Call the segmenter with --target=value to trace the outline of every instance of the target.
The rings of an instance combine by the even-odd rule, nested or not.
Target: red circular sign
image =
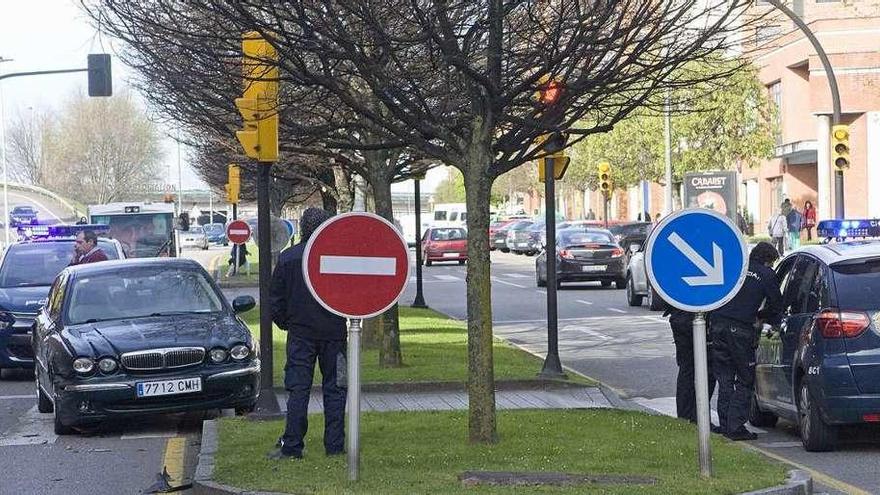
[[[370,213],[354,212],[336,216],[321,225],[312,235],[305,247],[303,257],[303,271],[306,284],[317,301],[329,311],[348,318],[368,318],[384,312],[399,299],[409,279],[409,249],[404,239],[394,226],[381,217]]]
[[[244,244],[251,238],[251,228],[244,220],[234,220],[227,225],[226,232],[227,239],[234,244]]]

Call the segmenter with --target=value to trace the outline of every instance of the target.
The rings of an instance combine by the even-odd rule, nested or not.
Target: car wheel
[[[643,301],[643,296],[635,295],[635,290],[633,284],[632,277],[628,275],[626,281],[626,291],[627,301],[629,305],[636,307],[641,306]]]
[[[465,264],[465,260],[459,260],[458,263],[459,265],[463,265]]]
[[[750,405],[749,412],[749,421],[753,426],[760,427],[774,427],[778,420],[778,416],[772,413],[763,411],[761,410],[759,405],[755,396],[753,395]]]
[[[647,302],[648,306],[651,311],[659,311],[663,309],[662,299],[658,297],[656,292],[653,288],[649,286],[647,296],[648,300]]]
[[[244,416],[246,415],[254,412],[256,407],[255,403],[248,406],[241,407],[235,408],[235,415],[238,416]]]
[[[611,286],[612,282],[609,280],[603,280],[601,281],[601,285],[603,288],[607,288]]]
[[[546,287],[546,280],[542,279],[540,275],[540,273],[536,268],[536,286],[539,287]]]
[[[505,248],[499,248],[501,252],[505,253],[509,253],[510,251],[509,249]]]
[[[615,285],[616,289],[621,290],[626,288],[627,283],[626,279],[618,279],[615,281]]]
[[[798,393],[798,413],[800,433],[804,449],[811,452],[829,451],[834,449],[837,436],[837,428],[824,422],[809,390],[806,380],[801,380]]]
[[[37,390],[38,402],[38,411],[41,413],[52,413],[54,409],[54,405],[46,394],[44,393],[39,385],[39,379],[35,377],[35,385]],[[35,375],[39,372],[35,370]]]
[[[429,259],[425,258],[425,266],[432,266],[432,261]]]

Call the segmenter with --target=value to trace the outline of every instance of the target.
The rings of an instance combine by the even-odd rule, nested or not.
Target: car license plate
[[[202,391],[202,383],[198,376],[193,378],[179,379],[170,379],[158,381],[142,382],[137,382],[137,398],[182,394]]]
[[[446,258],[455,258],[459,257],[459,253],[449,252],[447,252],[442,254],[442,256]]]
[[[585,265],[587,266],[582,266],[582,271],[585,272],[602,272],[606,270],[606,266],[604,265]]]
[[[520,247],[528,247],[528,243],[522,242],[523,243],[518,243],[517,246]]]

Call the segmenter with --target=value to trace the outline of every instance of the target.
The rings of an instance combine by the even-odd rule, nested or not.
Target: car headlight
[[[109,374],[114,372],[118,367],[117,363],[115,359],[109,357],[105,357],[98,361],[98,367],[101,372],[105,374]]]
[[[210,358],[213,363],[221,363],[226,360],[227,356],[227,351],[222,348],[213,348],[209,354]]]
[[[84,357],[74,359],[73,364],[73,369],[78,373],[82,374],[86,374],[91,373],[94,369],[94,363],[92,359]]]
[[[246,359],[250,355],[250,351],[249,347],[243,344],[239,344],[232,347],[229,353],[233,360],[237,360],[238,361]]]

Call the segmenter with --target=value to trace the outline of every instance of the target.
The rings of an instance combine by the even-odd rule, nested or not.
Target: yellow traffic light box
[[[600,162],[597,167],[598,171],[598,179],[599,189],[606,197],[610,197],[613,189],[613,185],[611,177],[611,165],[607,162]]]
[[[231,204],[236,204],[239,202],[240,188],[240,167],[236,164],[228,164],[228,181],[225,186],[227,195],[227,202]]]
[[[242,48],[243,54],[243,72],[244,84],[243,97],[235,100],[236,106],[243,117],[244,129],[235,133],[246,155],[262,162],[273,162],[279,159],[278,140],[278,87],[279,73],[277,65],[278,56],[273,46],[264,39],[256,31],[243,34]]]
[[[850,164],[850,149],[849,140],[850,136],[849,127],[846,123],[832,126],[831,137],[831,154],[832,162],[838,170],[843,170],[849,168]]]

